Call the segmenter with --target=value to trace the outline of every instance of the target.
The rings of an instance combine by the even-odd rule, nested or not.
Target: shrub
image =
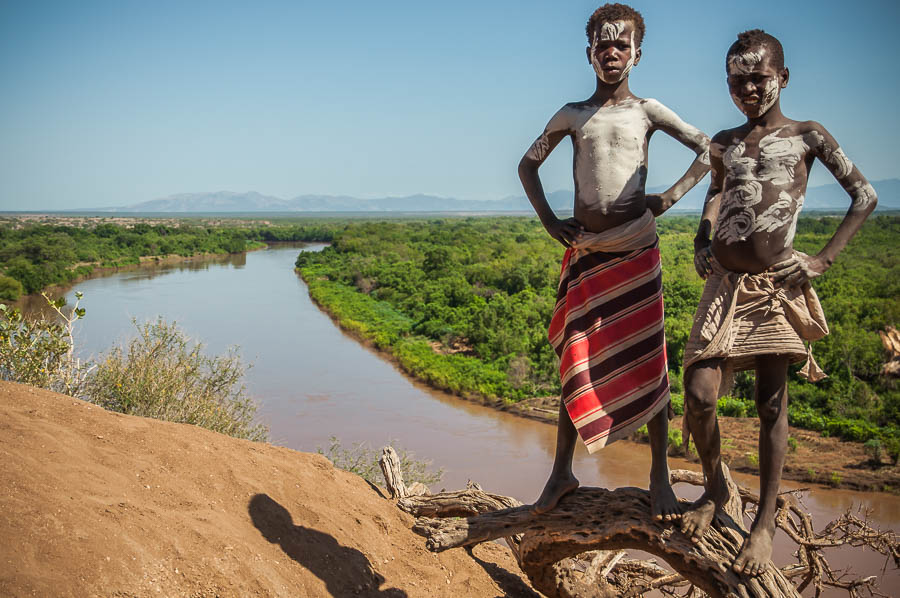
[[[884,447],[882,441],[876,438],[872,438],[864,443],[863,448],[871,463],[876,466],[880,466],[884,452]]]
[[[839,487],[842,482],[842,477],[840,473],[836,471],[832,471],[829,477],[829,484],[835,487]]]
[[[636,429],[632,436],[632,440],[636,442],[649,442],[649,433],[648,428],[646,424]]]
[[[751,404],[744,400],[727,396],[719,399],[717,405],[718,413],[724,416],[741,418],[746,417],[751,413]]]
[[[684,448],[681,430],[677,429],[669,429],[668,432],[667,445],[669,450],[676,454],[682,453]]]
[[[50,307],[57,312],[61,321],[53,321],[42,318],[35,320],[26,319],[18,309],[0,303],[0,379],[27,384],[74,396],[81,394],[85,379],[92,368],[74,357],[74,323],[85,315],[85,311],[77,302],[69,314],[64,314],[62,310],[66,303],[64,298],[53,300],[44,295]],[[79,303],[82,296],[76,293]]]
[[[673,392],[670,399],[671,404],[673,411],[676,416],[680,416],[684,415],[684,401],[683,394],[677,394]]]
[[[8,276],[0,274],[0,300],[16,301],[24,292],[24,289],[21,283],[17,280]]]
[[[893,465],[897,465],[900,460],[900,440],[896,437],[889,437],[885,439],[885,448],[887,453],[891,460]]]
[[[340,440],[332,435],[328,449],[317,447],[316,451],[330,460],[334,466],[362,477],[372,484],[379,484],[383,482],[382,473],[378,462],[381,452],[370,448],[364,443],[356,443],[349,449],[343,447]],[[404,483],[408,485],[419,482],[427,486],[440,482],[443,475],[443,469],[432,471],[428,470],[432,462],[423,460],[416,460],[414,454],[401,448],[396,450],[400,460],[400,467]]]
[[[797,439],[793,437],[789,437],[787,441],[788,450],[792,453],[795,453],[798,447],[799,443]]]
[[[225,355],[212,357],[204,356],[202,344],[192,343],[178,327],[161,319],[138,326],[138,335],[124,347],[113,348],[99,364],[88,382],[87,400],[113,411],[176,422],[193,424],[235,437],[264,441],[268,436],[266,426],[252,423],[257,406],[246,394],[242,381],[246,368],[233,348]]]

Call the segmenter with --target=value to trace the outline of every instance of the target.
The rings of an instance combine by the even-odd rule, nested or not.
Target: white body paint
[[[545,159],[549,149],[549,134],[562,131],[572,137],[574,148],[574,176],[578,209],[607,214],[626,210],[633,201],[644,201],[646,166],[646,145],[651,128],[664,127],[700,156],[708,152],[708,139],[704,133],[681,120],[675,113],[655,99],[629,100],[613,106],[603,107],[580,105],[566,105],[553,116],[542,135],[536,140],[526,154],[528,158],[539,161]]]
[[[876,193],[872,185],[868,183],[856,182],[850,189],[850,194],[853,199],[853,203],[851,209],[855,211],[859,211],[867,209],[876,198]]]
[[[759,158],[744,156],[746,149],[745,143],[737,140],[723,152],[723,161],[726,171],[726,179],[733,182],[723,194],[722,207],[716,229],[716,237],[726,245],[745,240],[754,232],[771,233],[784,228],[784,248],[792,244],[796,228],[796,222],[804,200],[802,194],[795,198],[785,189],[781,190],[776,201],[758,213],[754,208],[763,201],[763,184],[789,188],[795,181],[795,169],[797,164],[806,157],[810,149],[810,143],[819,144],[822,135],[798,135],[786,137],[778,136],[785,127],[781,127],[759,140]]]

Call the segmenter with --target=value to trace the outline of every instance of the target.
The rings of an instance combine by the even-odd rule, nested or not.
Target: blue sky
[[[598,2],[571,1],[457,2],[440,5],[424,2],[157,2],[117,1],[53,2],[0,0],[0,210],[63,209],[126,205],[182,192],[253,190],[284,198],[313,193],[371,197],[425,193],[469,199],[493,199],[521,193],[516,173],[517,161],[561,104],[590,96],[595,82],[584,53],[584,24]],[[781,104],[789,117],[822,121],[870,180],[898,177],[898,73],[900,8],[896,2],[673,2],[664,0],[633,2],[648,23],[642,62],[631,72],[631,88],[638,96],[655,97],[710,134],[742,122],[724,87],[724,53],[739,30],[760,26],[781,39],[792,78]],[[669,184],[683,172],[693,155],[659,133],[651,144],[649,185]],[[560,146],[541,170],[546,190],[571,189],[571,149]],[[826,170],[816,167],[810,184],[830,183]]]

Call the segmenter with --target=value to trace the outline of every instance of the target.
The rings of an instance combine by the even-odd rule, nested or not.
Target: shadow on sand
[[[367,558],[358,550],[341,545],[330,535],[308,528],[294,524],[290,512],[266,494],[256,494],[249,502],[248,511],[256,527],[269,542],[280,546],[286,555],[317,576],[324,582],[330,594],[336,596],[360,595],[389,598],[407,598],[407,593],[396,588],[379,589],[386,580],[373,569]]]

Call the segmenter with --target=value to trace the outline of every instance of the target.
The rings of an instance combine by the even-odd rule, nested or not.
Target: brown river
[[[305,284],[292,270],[299,246],[281,246],[242,255],[196,260],[173,265],[141,267],[80,282],[69,291],[82,291],[87,314],[76,330],[76,340],[83,356],[94,356],[135,335],[132,320],[142,322],[160,317],[179,326],[215,354],[237,345],[245,362],[253,364],[246,377],[247,388],[260,404],[259,418],[269,426],[271,442],[305,452],[327,447],[331,437],[338,437],[346,448],[361,442],[376,449],[390,442],[444,469],[443,481],[433,490],[462,488],[470,478],[490,490],[529,502],[537,497],[549,471],[555,444],[555,426],[499,412],[429,389],[404,377],[391,363],[344,334],[309,299]],[[583,485],[607,487],[647,486],[649,447],[624,441],[613,444],[591,457],[581,446],[575,453],[575,471]],[[844,491],[814,486],[803,501],[820,528],[847,509],[868,509],[870,521],[882,529],[897,529],[900,518],[900,496]],[[841,549],[830,552],[831,565],[851,566],[855,572],[882,577],[881,592],[900,597],[900,573],[876,553]],[[783,536],[776,547],[775,562],[790,563],[791,546]],[[684,498],[699,496],[699,489],[681,486],[675,491]],[[738,482],[756,489],[757,478],[738,474]],[[696,465],[670,458],[670,467],[696,469]],[[800,488],[798,483],[785,481],[782,489]],[[320,250],[322,245],[310,245],[303,250]]]

